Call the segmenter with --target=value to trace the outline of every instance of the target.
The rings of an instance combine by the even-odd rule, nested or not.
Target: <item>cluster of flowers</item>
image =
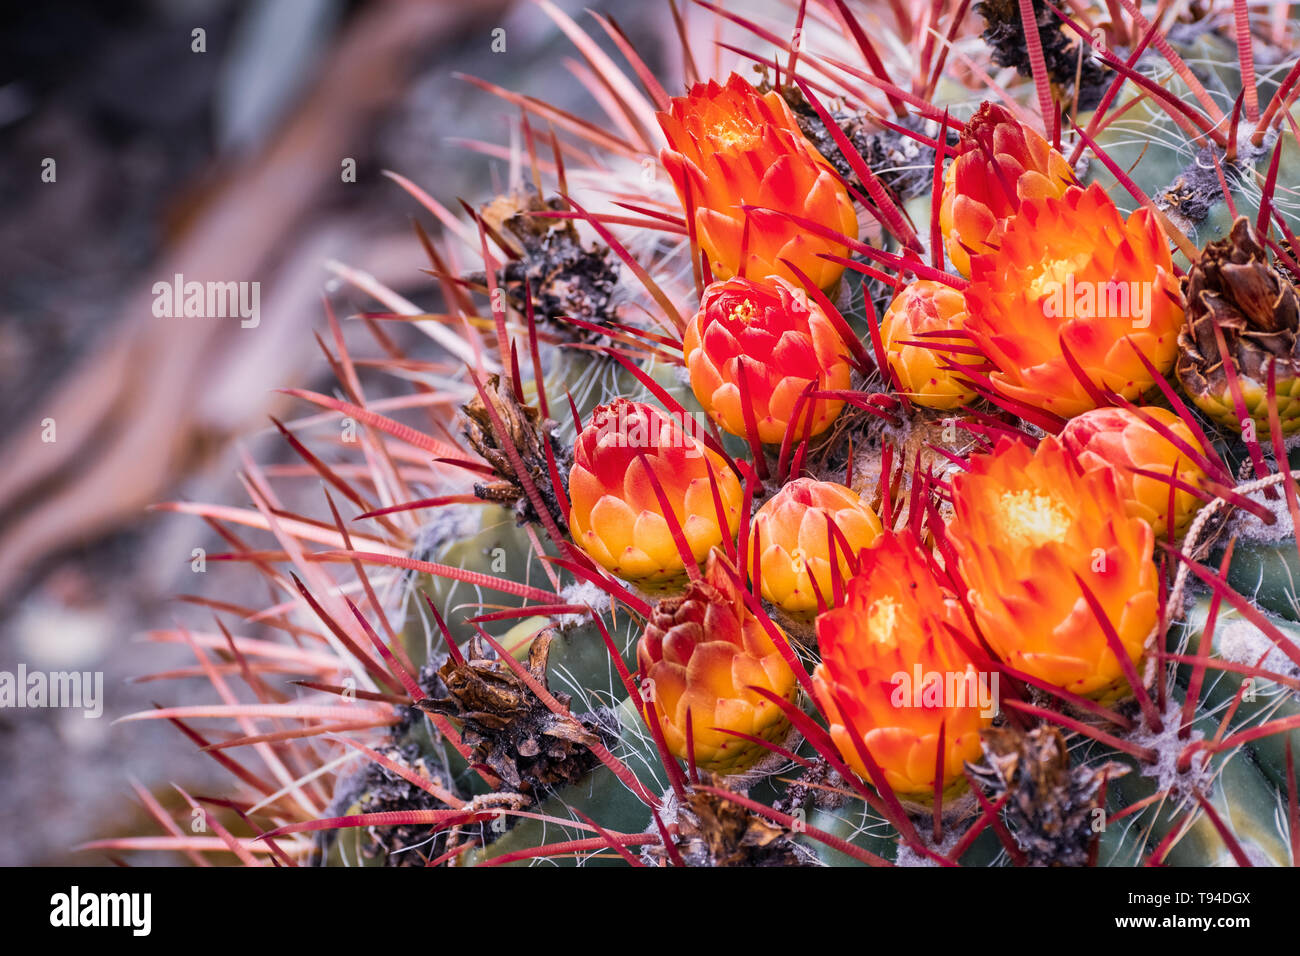
[[[1082,187],[1063,155],[1000,107],[986,104],[966,126],[944,180],[940,224],[957,276],[916,280],[901,288],[880,321],[879,338],[896,391],[918,406],[955,410],[982,395],[1010,410],[1036,409],[1067,423],[1043,439],[1003,437],[989,453],[976,454],[950,479],[951,519],[895,532],[851,488],[801,477],[785,484],[745,522],[746,491],[724,457],[657,407],[621,399],[599,409],[576,443],[570,483],[572,537],[597,563],[648,592],[664,592],[637,648],[641,675],[654,689],[643,707],[675,755],[717,772],[746,771],[791,730],[786,710],[799,688],[793,646],[757,601],[760,594],[787,627],[815,629],[820,661],[808,683],[843,761],[868,781],[882,773],[896,793],[923,802],[936,790],[962,787],[964,761],[977,759],[990,712],[976,700],[930,695],[899,705],[898,674],[973,675],[995,667],[1101,701],[1125,696],[1158,627],[1156,537],[1180,535],[1196,510],[1206,451],[1186,424],[1167,409],[1129,405],[1173,368],[1184,313],[1165,234],[1149,210],[1124,217],[1100,186]],[[846,185],[804,135],[779,92],[760,93],[734,74],[726,84],[698,85],[659,116],[670,145],[662,156],[713,276],[684,335],[684,360],[695,396],[717,426],[757,447],[820,436],[841,416],[854,368],[848,327],[823,293],[836,287],[859,226]],[[1132,283],[1153,293],[1125,298],[1122,308],[1043,306],[1067,284]],[[632,425],[661,441],[634,447],[617,436]],[[820,233],[799,226],[798,217],[827,227]]]

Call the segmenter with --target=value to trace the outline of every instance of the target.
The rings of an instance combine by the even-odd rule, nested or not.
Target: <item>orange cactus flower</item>
[[[682,760],[688,759],[687,736],[688,724],[697,767],[729,775],[747,770],[769,751],[760,744],[734,735],[731,731],[779,743],[790,731],[790,722],[778,705],[750,688],[761,687],[785,699],[794,700],[797,679],[760,620],[749,611],[717,551],[709,560],[703,580],[693,581],[684,594],[657,602],[637,647],[643,712],[649,720],[651,702],[669,750]]]
[[[894,298],[881,320],[880,331],[884,352],[901,390],[914,403],[934,409],[949,409],[967,404],[975,398],[977,392],[960,379],[960,372],[953,370],[951,364],[979,366],[984,360],[969,353],[944,351],[948,346],[971,346],[970,340],[962,334],[966,319],[965,296],[939,281],[922,279],[911,283]],[[933,333],[959,333],[951,335],[937,335]]]
[[[997,370],[990,375],[997,390],[1014,400],[1069,418],[1098,404],[1068,364],[1066,349],[1094,387],[1108,388],[1130,400],[1154,385],[1154,377],[1133,349],[1139,350],[1161,375],[1169,371],[1176,359],[1183,310],[1165,233],[1152,212],[1142,208],[1125,220],[1102,188],[1095,183],[1087,189],[1070,189],[1064,197],[1026,200],[1004,229],[999,253],[974,257],[966,301],[969,312],[966,329]]]
[[[576,441],[569,485],[571,502],[570,527],[573,540],[598,563],[616,575],[646,588],[670,587],[684,582],[686,569],[650,474],[656,478],[696,561],[702,563],[713,547],[735,535],[743,496],[738,479],[722,459],[665,412],[646,404],[619,399],[598,408]],[[710,470],[723,506],[721,518],[714,500]]]
[[[857,238],[857,217],[846,189],[829,164],[802,133],[791,110],[777,91],[760,94],[744,79],[733,73],[724,87],[713,81],[693,86],[687,96],[674,98],[668,110],[657,115],[669,145],[659,156],[674,185],[684,209],[694,208],[698,241],[708,255],[714,278],[728,278],[741,274],[759,278],[774,275],[797,281],[795,274],[779,261],[789,259],[823,290],[837,283],[844,267],[818,257],[823,253],[847,256],[847,247],[796,225],[781,213],[794,214],[817,222],[849,238]],[[745,236],[746,206],[763,207],[749,211],[748,240]],[[742,248],[748,250],[742,269]]]
[[[1021,124],[1003,107],[985,101],[964,128],[956,157],[946,170],[940,209],[940,223],[949,257],[961,274],[970,275],[972,255],[996,250],[1004,222],[1016,213],[1024,199],[1062,196],[1069,187],[1080,185],[1067,160],[1034,130]]]
[[[926,803],[933,797],[941,726],[943,739],[942,787],[952,793],[964,786],[963,763],[980,759],[980,729],[989,725],[996,712],[997,674],[981,674],[948,628],[969,634],[970,628],[957,600],[935,578],[925,551],[910,530],[888,535],[863,557],[863,565],[849,584],[845,605],[819,616],[816,626],[822,659],[813,676],[815,698],[828,720],[832,740],[844,761],[866,780],[872,780],[857,744],[863,745],[897,795],[912,802]]]
[[[744,556],[751,580],[755,577],[752,565],[752,542],[758,540],[760,585],[763,597],[799,621],[812,622],[818,611],[818,592],[827,607],[834,605],[834,583],[831,560],[832,533],[828,529],[832,520],[844,538],[833,537],[840,577],[846,583],[851,573],[850,555],[855,558],[862,549],[870,547],[882,532],[882,525],[876,513],[849,488],[833,482],[802,478],[789,482],[760,508],[752,523],[750,553]]]
[[[1092,610],[1079,581],[1091,592],[1131,661],[1136,665],[1157,622],[1157,569],[1152,559],[1154,535],[1148,522],[1129,515],[1113,470],[1085,471],[1057,438],[1047,437],[1035,451],[1011,439],[1002,439],[991,454],[972,456],[968,471],[953,477],[954,518],[948,529],[975,617],[987,642],[1007,664],[1077,694],[1109,700],[1131,693],[1099,617]]]
[[[689,323],[684,337],[683,350],[694,393],[708,414],[726,431],[742,437],[747,434],[745,403],[751,408],[759,442],[780,443],[795,417],[796,403],[811,381],[814,391],[848,389],[851,375],[843,341],[824,311],[799,288],[776,276],[760,281],[741,277],[714,282],[704,291],[700,309]],[[844,402],[822,398],[805,400],[799,407],[795,438],[802,439],[822,433],[842,410]],[[741,389],[742,359],[745,379]]]
[[[1198,487],[1205,477],[1203,469],[1162,432],[1131,410],[1124,408],[1102,408],[1087,412],[1071,420],[1061,432],[1060,437],[1065,446],[1087,470],[1110,469],[1114,471],[1129,514],[1147,520],[1158,538],[1166,534],[1170,502],[1170,483],[1138,472],[1148,472],[1170,477],[1192,487]],[[1140,410],[1200,454],[1205,454],[1205,449],[1185,422],[1171,411],[1157,407],[1145,407]],[[1203,501],[1190,491],[1175,488],[1173,495],[1174,536],[1182,535]]]

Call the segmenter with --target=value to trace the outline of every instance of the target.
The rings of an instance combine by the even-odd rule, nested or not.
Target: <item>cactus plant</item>
[[[524,110],[525,175],[457,220],[419,188],[411,195],[450,225],[441,242],[420,233],[442,303],[420,313],[378,289],[390,312],[365,315],[381,357],[366,364],[413,384],[409,402],[368,402],[359,363],[327,314],[337,394],[292,393],[321,414],[358,423],[358,442],[334,447],[306,421],[280,428],[323,487],[318,514],[287,514],[266,471],[249,464],[249,507],[195,506],[272,585],[272,607],[232,594],[215,633],[158,632],[191,646],[214,686],[211,700],[135,715],[173,721],[238,778],[212,835],[190,834],[149,801],[169,840],[131,834],[92,845],[119,851],[156,847],[258,863],[729,865],[975,865],[1296,864],[1300,845],[1300,600],[1296,587],[1298,492],[1288,454],[1296,329],[1296,208],[1278,187],[1298,150],[1296,27],[1261,4],[1208,13],[1198,4],[988,2],[798,3],[761,22],[702,1],[663,12],[681,44],[685,78],[657,77],[612,19],[594,19],[628,63],[622,68],[566,14],[542,4],[579,47],[609,124],[583,122],[530,96],[496,90]],[[477,358],[399,352],[376,318],[446,323]],[[245,541],[231,526],[255,527],[273,546]],[[194,720],[234,721],[219,738]],[[737,71],[701,72],[733,55]]]

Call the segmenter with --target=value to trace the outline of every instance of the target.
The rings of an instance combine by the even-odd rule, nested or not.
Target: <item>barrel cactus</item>
[[[271,584],[273,606],[236,593],[218,611],[218,632],[163,630],[159,639],[189,642],[214,688],[209,699],[135,715],[172,721],[233,773],[232,794],[210,803],[202,833],[146,795],[162,831],[97,842],[97,850],[163,849],[254,864],[521,865],[1294,865],[1300,845],[1300,555],[1294,441],[1298,327],[1296,205],[1277,184],[1297,180],[1296,24],[1265,5],[1003,2],[797,3],[758,20],[702,1],[663,9],[685,76],[657,76],[613,20],[596,15],[591,34],[546,2],[540,6],[576,43],[608,123],[587,123],[532,97],[495,89],[524,110],[511,192],[467,203],[461,220],[413,186],[410,193],[448,225],[440,241],[420,233],[437,287],[422,307],[370,285],[375,354],[355,357],[327,314],[335,393],[293,392],[315,416],[280,428],[307,468],[275,474],[249,464],[244,507],[195,506]],[[322,482],[317,512],[286,512],[275,489],[306,474]],[[407,355],[383,331],[383,318],[413,322],[431,334],[427,349]],[[405,382],[410,399],[368,400],[369,375]]]

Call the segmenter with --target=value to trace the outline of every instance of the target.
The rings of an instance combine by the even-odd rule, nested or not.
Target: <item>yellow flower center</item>
[[[804,550],[797,548],[791,552],[791,566],[793,571],[796,575],[802,573],[805,569],[806,564]]]
[[[898,619],[899,607],[898,602],[890,596],[882,596],[872,603],[868,609],[867,616],[867,632],[873,640],[879,643],[890,645],[894,644],[894,630]]]
[[[733,118],[727,118],[713,124],[708,130],[708,138],[718,146],[729,149],[740,150],[752,148],[756,143],[758,138],[754,130],[738,122]]]
[[[1002,526],[1008,536],[1035,547],[1045,543],[1063,541],[1070,526],[1070,516],[1059,502],[1045,495],[1023,489],[1023,491],[1003,493],[998,502],[998,515]]]
[[[730,314],[731,320],[748,324],[753,321],[757,316],[757,311],[751,301],[747,300],[743,300],[742,302],[734,306]]]
[[[1028,297],[1034,301],[1043,296],[1065,287],[1067,278],[1070,274],[1078,272],[1083,264],[1078,257],[1071,257],[1044,261],[1035,277],[1027,286]]]

